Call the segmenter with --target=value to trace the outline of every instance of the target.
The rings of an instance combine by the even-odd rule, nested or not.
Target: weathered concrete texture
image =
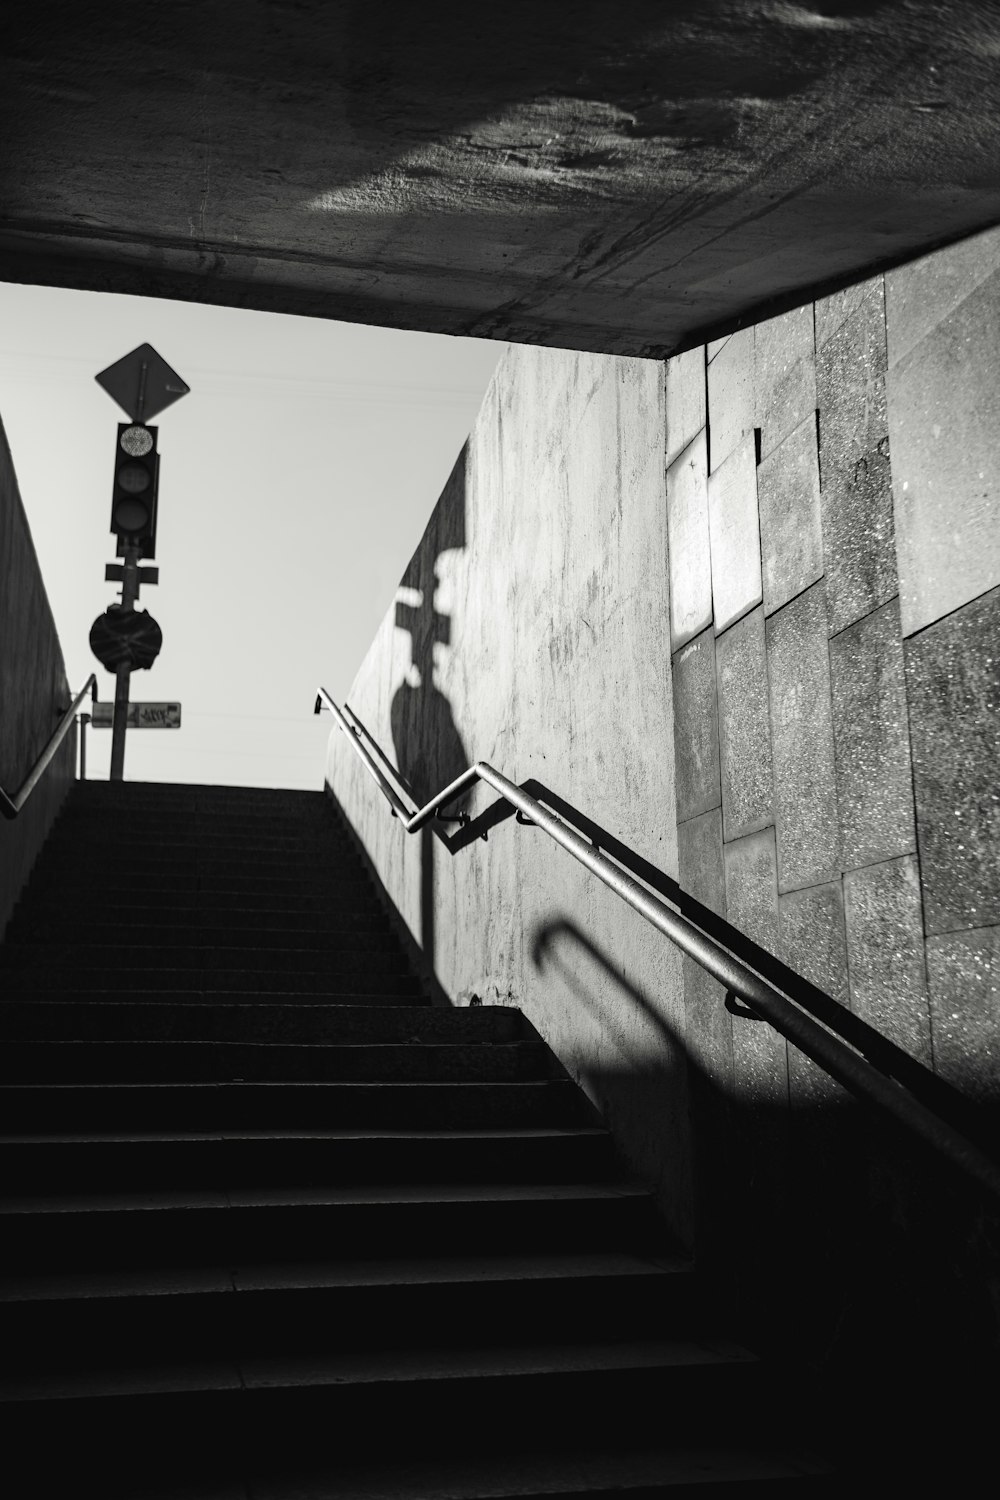
[[[685,1039],[690,1056],[709,1080],[724,1090],[731,1089],[733,1076],[732,1016],[725,1010],[725,989],[693,960],[686,957],[683,962],[685,1005]],[[726,916],[726,893],[723,858],[721,813],[717,808],[678,824],[678,859],[680,884],[685,891],[720,916]]]
[[[926,951],[935,1069],[968,1096],[985,1103],[996,1104],[1000,1098],[1000,926],[929,938]]]
[[[909,701],[918,837],[928,935],[994,924],[1000,909],[1000,587],[905,642],[906,678]]]
[[[725,845],[724,851],[727,918],[736,928],[768,951],[774,952],[778,945],[778,909],[774,828],[770,827]],[[788,1097],[788,1047],[784,1038],[768,1023],[734,1016],[732,1023],[735,1095],[738,1099],[755,1104],[785,1105]]]
[[[666,478],[670,588],[671,649],[675,651],[712,621],[712,580],[708,514],[706,436],[703,430],[668,468]]]
[[[675,755],[675,778],[678,821],[691,818],[721,804],[720,762],[714,631],[707,629],[674,657],[672,673],[674,705]]]
[[[668,466],[706,426],[706,363],[704,346],[698,346],[693,349],[668,360],[666,364],[666,461]]]
[[[949,309],[941,320],[892,365],[888,381],[888,405],[900,595],[904,635],[909,635],[1000,583],[1000,261],[1000,234],[978,239],[981,269],[993,268],[957,306],[949,308],[949,293],[966,278],[949,274],[950,251],[933,257],[912,274],[931,305]],[[912,316],[913,295],[904,270],[895,282],[900,301],[900,344],[905,348],[918,318]],[[963,245],[957,256],[962,273],[968,273],[969,248]]]
[[[767,620],[767,661],[773,746],[779,889],[783,891],[828,881],[841,869],[835,774],[829,660],[826,630],[826,607],[822,580]]]
[[[887,350],[890,368],[909,353],[1000,268],[1000,228],[992,228],[925,256],[910,260],[885,274],[886,300]]]
[[[141,29],[122,5],[83,6],[63,0],[8,0],[4,13],[10,37],[0,95],[2,277],[156,295],[626,354],[666,354],[728,329],[777,297],[802,302],[808,289],[897,261],[1000,219],[1000,85],[994,68],[1000,22],[987,0],[820,7],[717,0],[480,8],[473,26],[459,0],[386,11],[357,3],[263,0],[146,10]]]
[[[708,495],[712,577],[713,606],[716,630],[721,632],[761,601],[762,589],[754,440],[752,434],[742,440],[722,465],[709,474]]]
[[[754,424],[754,333],[751,327],[739,331],[726,340],[718,350],[708,366],[707,380],[708,390],[709,462],[712,471],[720,467],[748,435],[752,435]]]
[[[455,757],[486,760],[518,782],[535,781],[617,836],[672,877],[677,869],[664,484],[664,395],[662,369],[654,363],[515,347],[501,360],[461,462],[437,505],[404,580],[407,597],[387,615],[351,689],[349,701],[378,740],[436,787],[445,785]],[[545,836],[506,817],[483,839],[466,829],[461,848],[427,834],[409,838],[382,802],[342,735],[335,732],[328,751],[328,780],[368,851],[380,878],[450,1001],[519,1004],[608,1117],[633,1168],[655,1182],[679,1235],[690,1237],[690,1159],[681,963],[677,950]],[[466,803],[474,820],[499,806],[494,792],[480,785]],[[637,1075],[657,1078],[659,1109],[633,1084]]]
[[[847,870],[898,856],[915,850],[913,791],[902,642],[900,632],[898,603],[895,599],[830,640],[830,656],[838,802],[841,828],[843,867]]]
[[[761,456],[766,456],[809,416],[815,412],[816,404],[813,308],[808,303],[786,314],[755,326],[755,425],[761,431]]]
[[[919,877],[915,856],[910,855],[845,874],[844,883],[851,1009],[923,1063],[931,1064],[930,1026],[925,977],[924,950]]]
[[[885,385],[886,368],[884,294],[881,277],[867,286],[864,296],[817,353],[816,380],[819,417],[819,447],[825,568],[831,635],[891,599],[897,592]]]
[[[762,828],[773,821],[774,796],[763,613],[759,608],[734,626],[716,641],[720,731],[720,749],[724,835],[727,842]]]
[[[786,964],[842,1004],[849,1004],[845,918],[842,882],[838,880],[782,894],[778,897],[779,936],[777,952]],[[825,1071],[794,1047],[789,1046],[788,1057],[790,1103],[798,1107],[807,1107],[843,1097],[843,1091]]]
[[[771,614],[823,576],[823,552],[818,461],[815,417],[813,412],[762,461],[757,470],[764,613]]]

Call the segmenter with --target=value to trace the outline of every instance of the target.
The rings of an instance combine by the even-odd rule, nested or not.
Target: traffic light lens
[[[142,457],[149,453],[153,447],[153,435],[145,426],[128,426],[122,433],[120,439],[120,445],[123,450],[132,457]]]
[[[120,533],[133,534],[142,530],[148,523],[150,516],[149,508],[139,499],[126,498],[119,501],[114,510],[114,529]]]
[[[148,471],[144,466],[137,464],[125,464],[118,470],[117,481],[119,488],[131,495],[140,495],[150,487],[151,477]]]

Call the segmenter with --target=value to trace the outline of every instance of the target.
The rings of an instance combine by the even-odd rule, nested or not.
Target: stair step
[[[555,1130],[515,1128],[505,1130],[257,1132],[245,1134],[92,1134],[0,1137],[0,1156],[6,1193],[28,1203],[34,1195],[155,1192],[166,1190],[303,1188],[403,1182],[439,1185],[477,1180],[481,1183],[609,1182],[621,1176],[609,1133],[602,1128]]]
[[[306,969],[290,964],[247,967],[245,962],[239,968],[161,968],[121,964],[114,968],[65,965],[48,967],[14,966],[0,969],[4,998],[23,999],[36,993],[61,995],[118,993],[152,995],[165,992],[172,998],[186,994],[282,997],[289,1001],[298,995],[313,1000],[319,996],[367,997],[386,997],[387,1003],[399,1005],[405,996],[420,997],[420,981],[407,972],[367,972],[363,959],[351,964],[326,962],[322,968]]]
[[[400,948],[383,938],[381,944],[334,935],[290,934],[288,944],[255,945],[256,932],[238,934],[244,941],[236,946],[213,945],[207,942],[169,944],[132,942],[133,935],[126,927],[118,944],[41,942],[29,941],[11,943],[0,950],[0,971],[10,975],[28,972],[36,981],[49,972],[69,969],[77,973],[116,970],[134,972],[145,969],[212,972],[251,968],[261,972],[329,972],[331,977],[358,970],[366,974],[408,974],[408,965]]]
[[[543,1043],[524,1041],[487,1047],[454,1043],[353,1044],[148,1041],[122,1042],[9,1042],[0,1054],[0,1083],[140,1083],[145,1082],[312,1081],[366,1083],[397,1082],[503,1082],[537,1080],[554,1076],[551,1055]]]
[[[200,1358],[250,1360],[307,1353],[323,1357],[332,1346],[340,1355],[403,1347],[459,1351],[531,1343],[572,1345],[579,1341],[690,1337],[703,1315],[688,1266],[667,1266],[624,1254],[604,1256],[608,1267],[589,1270],[555,1256],[518,1275],[494,1256],[488,1277],[476,1265],[444,1275],[433,1261],[428,1272],[415,1260],[374,1276],[366,1266],[295,1268],[295,1276],[282,1267],[193,1267],[187,1274],[62,1277],[50,1288],[38,1277],[16,1283],[0,1304],[0,1329],[7,1366],[17,1368],[19,1382],[54,1366],[64,1372],[89,1370],[99,1348],[101,1364],[175,1363],[198,1347]]]
[[[652,1256],[662,1249],[663,1233],[648,1193],[636,1185],[581,1183],[367,1184],[320,1188],[181,1189],[2,1200],[0,1204],[1,1254],[8,1275],[91,1270],[276,1261],[294,1263],[393,1256],[402,1245],[413,1258],[453,1253],[457,1245],[467,1254],[616,1250]]]
[[[114,999],[82,997],[72,1003],[56,999],[0,1002],[0,1038],[25,1041],[63,1039],[105,1041],[185,1040],[346,1044],[421,1043],[489,1044],[538,1039],[518,1009],[496,1006],[458,1008],[329,1004],[304,1001],[295,1004],[267,1002],[245,1004],[238,1001],[171,1003],[167,997],[152,1002],[127,1000],[116,993]]]
[[[310,1012],[316,1009],[407,1008],[420,1014],[431,1007],[416,984],[380,988],[331,990],[325,983],[313,984],[299,975],[293,986],[278,976],[239,971],[230,984],[228,976],[213,975],[211,986],[192,983],[190,973],[175,973],[176,988],[160,987],[154,971],[141,971],[136,975],[104,976],[106,985],[111,978],[119,982],[103,988],[88,975],[82,980],[76,973],[49,987],[33,988],[22,973],[3,982],[0,1014],[7,1005],[62,1004],[74,1007],[92,1003],[158,1005],[186,1008],[199,1004],[207,1011],[232,1001],[250,1009],[262,1005],[270,1012],[277,1003],[284,1009],[300,1007]]]
[[[202,868],[198,872],[158,869],[151,872],[148,879],[138,880],[136,871],[125,872],[116,867],[105,872],[93,870],[70,871],[60,866],[49,871],[41,866],[34,873],[25,899],[51,900],[69,908],[80,890],[99,891],[107,912],[132,899],[145,906],[174,894],[201,900],[205,894],[259,895],[273,893],[278,897],[326,901],[369,910],[376,899],[372,885],[347,871],[318,870],[312,874],[300,867],[274,870],[245,861],[225,861],[209,870]]]
[[[270,941],[274,934],[286,934],[292,947],[298,934],[312,934],[324,945],[332,938],[354,935],[387,943],[386,920],[373,902],[369,910],[343,909],[332,903],[314,910],[254,908],[240,906],[228,912],[182,905],[128,907],[127,919],[119,908],[114,922],[109,922],[106,903],[86,909],[74,904],[71,919],[54,922],[55,909],[47,916],[40,903],[34,905],[30,919],[23,915],[15,919],[5,935],[4,944],[38,943],[57,930],[61,941],[68,944],[92,943],[117,945],[125,936],[130,943],[191,943],[197,945],[225,940],[227,933],[232,935],[230,941],[245,942],[244,933],[258,934]]]
[[[163,1130],[174,1128],[236,1132],[250,1128],[474,1128],[531,1125],[542,1128],[596,1123],[591,1107],[572,1081],[554,1078],[543,1082],[483,1083],[332,1083],[240,1082],[204,1083],[0,1084],[0,1131],[6,1134],[63,1133],[68,1129],[89,1132],[121,1128]]]

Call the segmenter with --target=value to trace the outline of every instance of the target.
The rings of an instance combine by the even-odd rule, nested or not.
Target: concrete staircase
[[[331,804],[321,794],[88,782],[74,789],[0,950],[0,1127],[3,1168],[0,1422],[6,1471],[30,1474],[24,1495],[372,1500],[685,1495],[734,1488],[742,1495],[834,1493],[817,1463],[793,1451],[797,1432],[769,1414],[785,1398],[774,1378],[717,1326],[691,1265],[671,1247],[646,1190],[623,1174],[601,1120],[516,1009],[435,1009],[423,995]]]

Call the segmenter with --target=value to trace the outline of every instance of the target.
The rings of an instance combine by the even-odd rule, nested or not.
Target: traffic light
[[[117,555],[124,555],[126,544],[139,546],[143,558],[153,558],[155,554],[157,492],[159,459],[156,451],[157,429],[136,423],[118,425],[111,521],[110,531],[118,536]]]

